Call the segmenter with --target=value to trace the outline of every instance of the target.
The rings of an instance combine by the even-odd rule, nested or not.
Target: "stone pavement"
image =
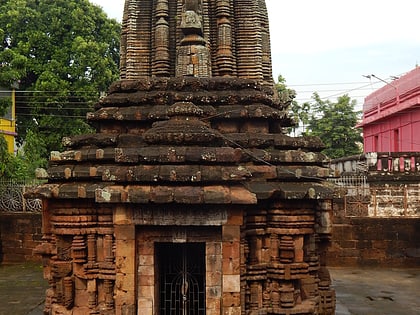
[[[337,268],[329,267],[330,272],[336,292],[337,305],[336,310],[336,315],[416,315],[420,314],[420,269],[383,269]]]
[[[330,268],[331,276],[336,290],[337,300],[336,315],[420,315],[420,268],[416,269],[371,269],[349,268]],[[16,265],[0,265],[0,315],[42,315],[44,295],[47,284],[42,275],[42,269],[39,264],[29,263]]]
[[[47,282],[43,279],[42,267],[39,264],[33,263],[25,263],[27,264],[0,265],[0,315],[42,315],[45,292],[45,290],[48,286]]]

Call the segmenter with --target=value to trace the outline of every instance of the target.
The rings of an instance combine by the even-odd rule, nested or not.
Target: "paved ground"
[[[0,315],[42,315],[45,291],[48,286],[42,275],[42,268],[39,264],[27,263],[29,264],[9,265],[0,265]]]
[[[420,269],[366,269],[344,268],[329,268],[336,291],[337,301],[336,315],[420,315]],[[42,277],[42,268],[36,264],[24,264],[22,265],[0,265],[0,315],[42,315],[44,295],[47,284]]]
[[[336,310],[336,315],[420,315],[420,269],[365,269],[343,268],[333,268],[329,267],[330,272],[336,292],[337,305]]]

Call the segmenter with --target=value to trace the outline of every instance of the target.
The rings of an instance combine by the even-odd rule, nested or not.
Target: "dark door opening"
[[[156,246],[157,259],[159,268],[158,272],[159,276],[159,303],[160,315],[205,315],[205,243],[157,243]]]

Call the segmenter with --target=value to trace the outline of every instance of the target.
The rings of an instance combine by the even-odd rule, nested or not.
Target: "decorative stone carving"
[[[180,27],[184,37],[180,40],[180,45],[177,49],[177,53],[176,76],[211,77],[211,67],[210,52],[206,41],[203,37],[202,12],[202,8],[201,1],[197,0],[185,0],[181,16],[181,20]]]
[[[235,3],[228,0],[179,0],[175,1],[161,0],[126,0],[122,24],[121,55],[120,70],[122,79],[138,79],[145,76],[193,76],[200,77],[229,76],[262,80],[272,82],[269,28],[265,2],[260,0],[242,0]]]

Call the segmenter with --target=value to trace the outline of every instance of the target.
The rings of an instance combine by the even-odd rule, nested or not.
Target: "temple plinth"
[[[205,315],[244,314],[335,314],[335,296],[325,264],[325,253],[331,233],[332,191],[325,181],[330,171],[322,165],[327,159],[321,152],[323,145],[317,138],[287,136],[284,131],[292,122],[287,113],[287,104],[280,102],[272,80],[267,11],[263,0],[179,0],[127,1],[124,10],[121,49],[121,79],[110,86],[107,96],[98,103],[96,111],[88,114],[88,122],[96,128],[97,133],[65,138],[66,152],[52,152],[48,172],[48,182],[30,193],[44,200],[43,219],[44,244],[36,250],[44,259],[44,273],[49,282],[45,312],[52,315],[89,314],[200,314]]]

